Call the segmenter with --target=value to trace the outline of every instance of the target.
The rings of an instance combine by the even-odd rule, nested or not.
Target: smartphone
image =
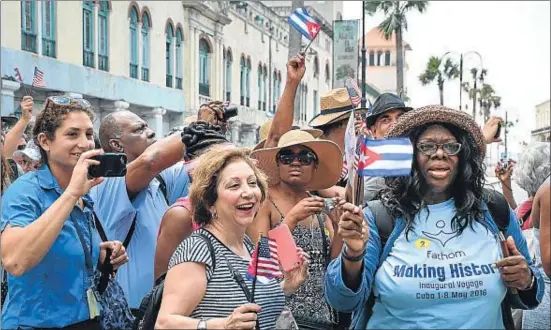
[[[280,264],[284,271],[288,272],[300,266],[301,260],[297,253],[297,247],[289,228],[286,224],[282,224],[276,228],[269,231],[268,233],[268,237],[276,241],[279,260]]]
[[[93,178],[102,177],[121,177],[126,175],[127,158],[126,154],[122,153],[106,153],[90,158],[100,162],[100,165],[95,165],[89,166],[88,171],[88,175]]]
[[[496,138],[496,139],[500,137],[501,129],[501,124],[498,124],[498,127],[495,135],[494,138]]]

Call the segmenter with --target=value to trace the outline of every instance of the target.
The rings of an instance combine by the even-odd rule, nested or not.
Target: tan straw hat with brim
[[[309,126],[314,127],[321,127],[346,119],[353,109],[359,114],[363,114],[368,112],[368,109],[364,108],[354,108],[347,89],[345,88],[338,88],[329,91],[320,97],[320,113],[313,118],[309,123]]]
[[[251,153],[251,158],[258,159],[258,165],[268,176],[270,185],[277,185],[280,181],[280,177],[276,158],[279,151],[285,148],[300,145],[311,149],[316,155],[318,159],[317,167],[313,174],[311,181],[305,187],[307,191],[315,191],[332,187],[337,183],[341,175],[343,165],[342,156],[342,152],[338,145],[331,141],[314,138],[311,134],[303,130],[292,130],[282,135],[280,139],[277,147],[257,150]]]
[[[406,137],[412,129],[428,124],[447,124],[452,125],[466,132],[478,148],[483,159],[486,151],[486,143],[482,131],[478,125],[469,114],[440,105],[429,105],[404,113],[390,129],[387,133],[386,138],[399,137]]]
[[[269,133],[273,120],[271,119],[267,121],[260,127],[259,132],[259,136],[260,142],[255,145],[252,150],[253,151],[258,150],[264,148],[265,142]],[[300,129],[309,133],[315,138],[317,138],[323,135],[323,131],[316,129],[303,129],[298,126],[294,125],[293,125],[291,129],[293,130]]]

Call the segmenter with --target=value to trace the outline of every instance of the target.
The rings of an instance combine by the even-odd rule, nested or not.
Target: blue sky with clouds
[[[518,118],[519,122],[511,134],[512,139],[530,141],[530,131],[535,125],[535,105],[549,99],[551,74],[550,69],[550,1],[430,1],[426,14],[411,13],[408,17],[408,30],[403,38],[412,45],[412,50],[407,55],[410,68],[407,78],[408,95],[413,106],[439,103],[438,89],[435,85],[423,86],[419,83],[418,76],[424,69],[429,56],[441,56],[448,51],[462,52],[477,51],[482,55],[484,66],[488,71],[487,80],[502,98],[502,109],[508,109],[509,118]],[[445,85],[445,104],[455,108],[459,107],[459,80]],[[346,1],[344,5],[344,19],[354,19],[361,18],[361,1]],[[467,57],[464,61],[464,81],[470,79],[470,68],[479,65],[477,57]],[[371,17],[366,15],[366,32],[380,23],[383,19],[382,13]],[[463,92],[463,103],[472,103]],[[509,143],[512,150],[517,149],[515,143]]]

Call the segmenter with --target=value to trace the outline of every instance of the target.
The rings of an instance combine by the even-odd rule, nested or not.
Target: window
[[[313,113],[314,115],[318,114],[320,112],[319,109],[318,103],[319,101],[318,96],[318,92],[317,90],[313,90],[313,106],[314,104]]]
[[[150,59],[150,40],[151,20],[149,16],[148,12],[144,12],[142,18],[142,28],[141,32],[142,36],[142,57],[141,80],[144,81],[149,81],[150,71],[149,73]]]
[[[369,66],[374,66],[375,64],[375,56],[373,51],[370,51],[369,54]]]
[[[51,0],[47,0],[42,2],[42,55],[52,57],[56,57],[56,52],[55,31],[56,27],[55,20],[55,8],[56,2]]]
[[[245,58],[241,56],[240,65],[240,105],[245,105],[246,87],[246,65]]]
[[[176,88],[179,89],[183,89],[182,82],[183,73],[182,75],[183,68],[182,70],[183,44],[183,36],[182,29],[178,27],[176,37]]]
[[[313,74],[314,78],[319,78],[319,61],[317,56],[315,56],[314,59],[314,69]]]
[[[326,84],[329,84],[331,80],[331,72],[330,70],[329,63],[326,63],[325,70],[325,78]]]
[[[377,66],[382,66],[382,53],[383,55],[382,51],[378,51],[377,56]]]
[[[211,50],[209,44],[203,37],[199,42],[199,95],[210,96],[210,56]]]
[[[37,53],[36,46],[36,4],[34,0],[26,0],[21,2],[21,46],[22,50]]]
[[[263,92],[263,76],[262,65],[260,64],[259,63],[258,68],[257,82],[258,88],[258,104],[257,109],[260,110],[262,109],[263,97],[264,93]]]
[[[138,79],[138,33],[137,29],[138,19],[138,12],[136,8],[132,6],[130,17],[130,77],[133,78]]]
[[[272,78],[272,112],[275,113],[277,106],[277,101],[279,97],[278,84],[278,75],[277,70],[274,70]]]
[[[250,95],[251,97],[250,89],[250,85],[251,61],[249,57],[247,60],[246,70],[246,74],[245,78],[246,82],[246,94],[245,105],[248,107],[250,107]]]
[[[166,32],[166,40],[165,45],[166,57],[165,55],[166,63],[166,87],[173,87],[173,59],[172,44],[174,36],[173,26],[171,24],[167,24],[165,34]]]
[[[225,58],[225,100],[229,102],[231,101],[231,88],[232,74],[231,76],[232,70],[232,55],[230,51],[228,50],[226,55]]]
[[[262,110],[265,111],[266,111],[268,100],[268,90],[269,86],[268,77],[267,67],[265,66],[264,66],[263,71],[263,99]]]
[[[100,3],[98,16],[99,22],[99,39],[98,62],[98,66],[99,70],[109,71],[109,32],[108,25],[109,27],[108,14],[108,10],[109,10],[107,1],[101,1]]]
[[[83,4],[83,65],[89,67],[95,67],[94,62],[94,21],[93,16],[94,6],[93,1],[84,1]]]
[[[391,64],[391,55],[390,51],[386,51],[385,54],[385,66],[390,66]]]

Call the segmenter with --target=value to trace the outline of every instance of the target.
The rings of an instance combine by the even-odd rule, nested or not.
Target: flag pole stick
[[[256,249],[256,258],[254,268],[254,276],[253,280],[252,285],[251,303],[255,303],[255,293],[256,285],[258,274],[259,251],[262,238],[263,234],[260,231],[258,241]],[[260,330],[259,321],[257,316],[256,325],[256,330]]]

